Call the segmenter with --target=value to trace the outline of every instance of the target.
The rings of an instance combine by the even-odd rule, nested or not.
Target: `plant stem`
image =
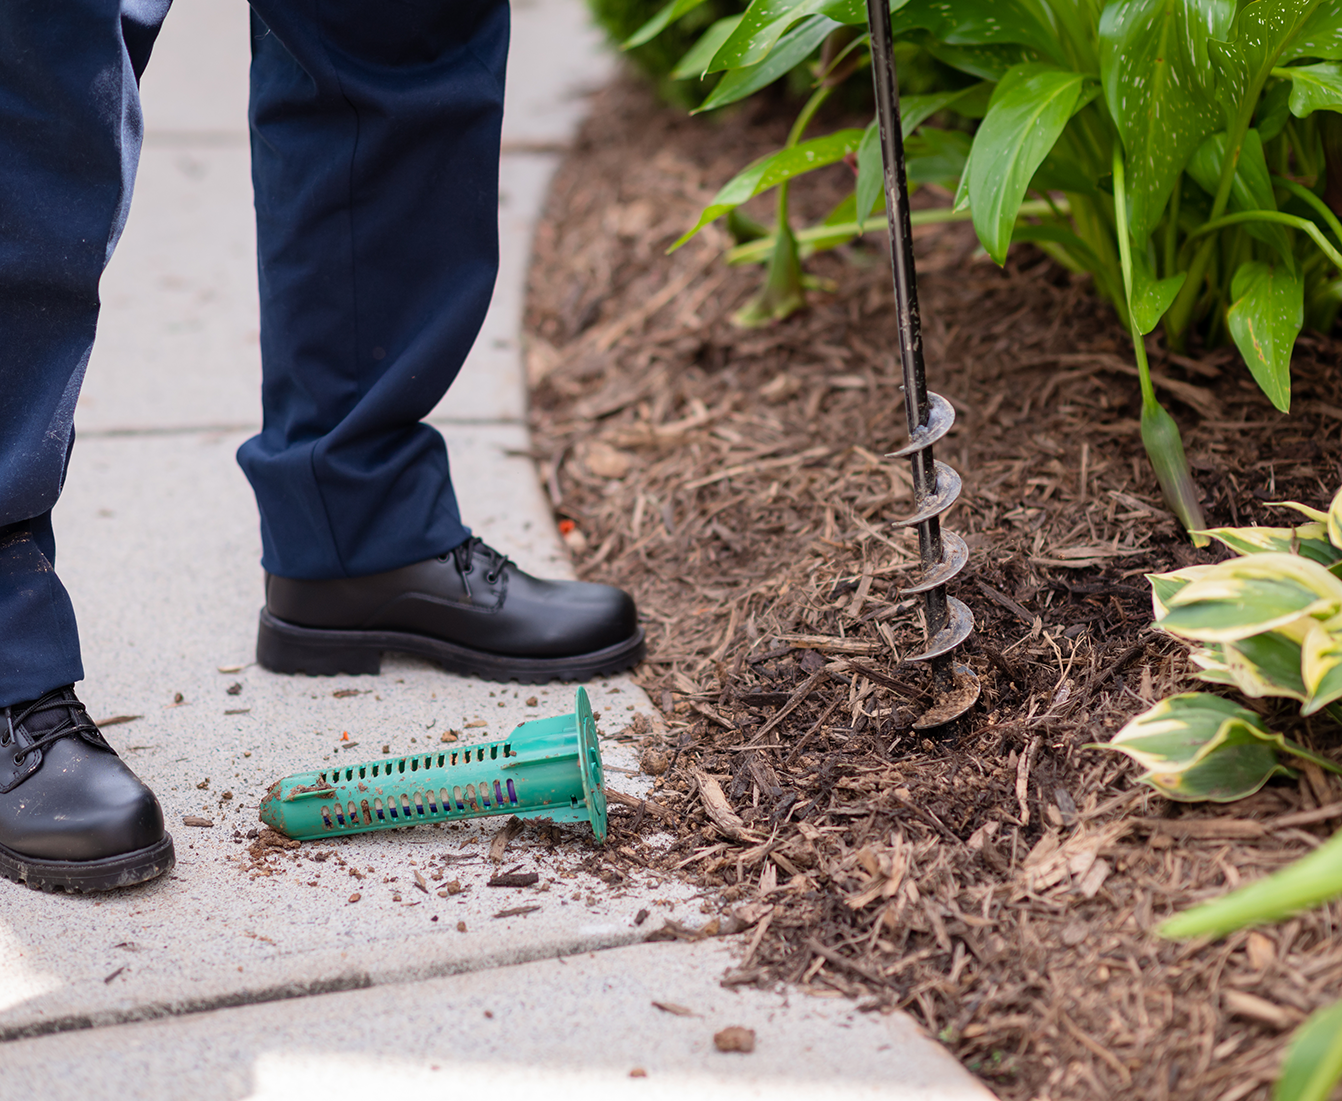
[[[1113,183],[1118,245],[1124,292],[1128,304],[1129,328],[1134,347],[1144,410],[1149,409],[1157,404],[1142,334],[1137,331],[1137,326],[1132,317],[1131,303],[1133,290],[1131,243],[1128,225],[1126,199],[1125,168],[1121,146],[1115,141],[1113,148],[1112,161]]]
[[[1342,253],[1330,243],[1316,224],[1307,219],[1277,211],[1258,210],[1239,212],[1209,221],[1189,234],[1189,239],[1200,237],[1230,226],[1248,222],[1259,221],[1278,223],[1302,231],[1311,237],[1325,255],[1338,267],[1342,269]]]
[[[1342,243],[1342,224],[1326,202],[1307,188],[1289,179],[1274,175],[1272,181],[1313,208],[1325,221],[1337,239]]]
[[[1130,232],[1127,218],[1125,168],[1121,143],[1114,142],[1112,155],[1115,220],[1125,296],[1128,307],[1128,324],[1133,343],[1142,395],[1141,434],[1143,444],[1166,501],[1197,546],[1206,546],[1209,538],[1201,532],[1207,527],[1198,501],[1198,493],[1190,473],[1178,426],[1156,399],[1143,338],[1132,309],[1133,275]]]
[[[833,86],[823,85],[815,90],[803,106],[790,131],[784,148],[791,148],[798,144],[817,111],[833,91]]]

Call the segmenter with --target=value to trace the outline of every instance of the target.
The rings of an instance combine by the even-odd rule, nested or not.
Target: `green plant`
[[[1031,241],[1072,270],[1088,272],[1131,333],[1141,389],[1143,441],[1168,502],[1191,533],[1204,527],[1177,427],[1155,397],[1143,337],[1162,324],[1168,343],[1181,349],[1196,329],[1208,340],[1233,340],[1265,394],[1283,411],[1289,408],[1291,351],[1304,321],[1327,329],[1342,302],[1342,224],[1324,198],[1342,201],[1342,9],[1337,0],[894,0],[891,25],[906,58],[928,58],[958,79],[902,99],[911,183],[955,181],[953,210],[921,214],[971,219],[984,249],[1001,265],[1013,241]],[[753,0],[744,14],[715,22],[687,53],[681,68],[723,75],[700,109],[722,106],[755,92],[815,52],[816,99],[844,64],[854,71],[865,66],[864,5],[857,0]],[[801,265],[808,254],[882,227],[879,152],[874,126],[804,140],[805,112],[786,148],[749,166],[723,187],[689,234],[759,193],[857,153],[855,193],[819,225],[794,231],[783,199],[774,233],[739,244],[728,260],[770,262],[770,284],[790,279],[786,310],[802,300]],[[696,9],[703,0],[673,0],[635,39],[641,41]],[[951,125],[942,130],[923,125],[934,116]],[[964,128],[982,117],[972,140]],[[782,317],[784,308],[752,317]]]
[[[1192,655],[1205,681],[1235,686],[1251,698],[1278,697],[1296,700],[1305,716],[1323,711],[1342,719],[1336,704],[1342,697],[1342,497],[1340,491],[1326,513],[1291,502],[1307,521],[1292,528],[1224,528],[1206,532],[1240,555],[1224,562],[1150,576],[1157,626],[1200,645]],[[1278,755],[1306,760],[1336,773],[1342,772],[1333,762],[1268,729],[1258,714],[1211,693],[1188,693],[1167,698],[1130,722],[1105,747],[1127,754],[1147,769],[1140,779],[1175,801],[1231,801],[1255,792],[1274,774],[1289,772]],[[1168,938],[1219,937],[1249,925],[1279,920],[1342,895],[1342,836],[1341,832],[1309,854],[1272,875],[1167,920],[1157,930]],[[1313,1013],[1292,1038],[1273,1096],[1276,1101],[1325,1101],[1342,1076],[1342,1001]]]
[[[1237,553],[1238,558],[1150,576],[1157,627],[1198,644],[1191,656],[1205,681],[1236,687],[1250,698],[1279,697],[1297,701],[1304,716],[1326,709],[1341,718],[1336,702],[1342,699],[1342,535],[1342,496],[1339,492],[1327,514],[1292,502],[1289,506],[1305,514],[1306,522],[1291,528],[1221,528],[1205,532]],[[1105,746],[1128,755],[1147,770],[1140,778],[1173,800],[1233,801],[1256,791],[1272,776],[1286,770],[1278,755],[1303,759],[1342,774],[1333,763],[1267,728],[1257,714],[1211,693],[1190,693],[1167,698],[1131,721]]]
[[[738,14],[746,8],[749,0],[706,0],[703,4],[652,40],[648,40],[629,51],[629,57],[637,68],[654,83],[664,99],[678,106],[687,108],[697,101],[698,74],[679,74],[676,64],[707,27],[720,18]],[[663,0],[586,0],[592,16],[613,44],[622,44],[659,11]]]

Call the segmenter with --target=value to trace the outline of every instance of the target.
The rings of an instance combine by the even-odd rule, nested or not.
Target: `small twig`
[[[1015,790],[1021,813],[1020,818],[1022,825],[1028,825],[1030,821],[1030,812],[1028,804],[1028,787],[1030,771],[1037,756],[1041,742],[1041,737],[1037,735],[1030,739],[1026,752],[1022,754],[1018,762]]]
[[[864,966],[821,944],[817,939],[812,937],[805,941],[806,946],[817,955],[834,964],[848,970],[876,986],[883,987],[887,984],[884,979]]]
[[[826,674],[826,669],[822,667],[814,672],[793,694],[789,700],[757,733],[749,744],[756,745],[806,700],[819,682]]]

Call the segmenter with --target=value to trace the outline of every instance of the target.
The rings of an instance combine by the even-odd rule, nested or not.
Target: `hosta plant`
[[[1342,300],[1342,225],[1334,211],[1342,196],[1342,0],[893,0],[892,25],[903,60],[941,74],[941,84],[902,98],[911,184],[934,181],[955,186],[953,209],[921,212],[923,219],[970,218],[986,252],[1000,265],[1013,241],[1031,241],[1073,270],[1089,272],[1131,333],[1141,387],[1143,439],[1169,504],[1191,531],[1204,527],[1177,429],[1155,398],[1142,337],[1161,325],[1171,346],[1182,347],[1196,328],[1206,340],[1234,340],[1258,384],[1280,410],[1289,408],[1291,351],[1303,323],[1329,328]],[[804,257],[883,226],[878,142],[874,125],[806,138],[815,104],[811,103],[785,148],[745,168],[724,186],[685,238],[756,195],[855,154],[855,192],[818,225],[796,229],[782,200],[775,229],[739,245],[728,259],[768,261],[771,292],[749,316],[754,322],[782,316],[802,302]],[[754,0],[743,14],[714,22],[678,66],[716,81],[700,109],[724,106],[756,91],[813,57],[818,99],[839,75],[867,66],[863,0]],[[702,0],[673,0],[631,41],[642,41],[697,9]]]
[[[1306,521],[1294,527],[1219,528],[1204,533],[1236,552],[1238,556],[1213,565],[1199,565],[1151,577],[1156,626],[1196,644],[1192,656],[1203,680],[1236,688],[1249,698],[1280,697],[1297,701],[1304,716],[1328,709],[1336,716],[1342,695],[1342,551],[1342,496],[1339,492],[1327,514],[1292,502]],[[1307,760],[1338,773],[1342,768],[1268,728],[1256,713],[1212,693],[1187,693],[1166,699],[1128,723],[1107,746],[1131,757],[1146,769],[1141,779],[1174,800],[1228,802],[1255,792],[1293,758]]]
[[[1208,532],[1240,557],[1151,577],[1156,622],[1164,629],[1199,644],[1193,656],[1205,680],[1235,687],[1251,698],[1278,697],[1296,700],[1305,715],[1325,711],[1337,719],[1342,688],[1342,498],[1340,491],[1326,513],[1289,502],[1306,520],[1291,528],[1221,528]],[[1256,713],[1211,693],[1187,693],[1164,700],[1126,725],[1108,745],[1140,762],[1147,769],[1141,779],[1172,799],[1226,801],[1249,795],[1285,767],[1281,760],[1305,759],[1334,772],[1342,771],[1327,759],[1271,731]],[[1157,930],[1169,938],[1218,937],[1250,925],[1276,921],[1342,896],[1342,836],[1341,832],[1309,854],[1272,875],[1167,920]],[[1342,1001],[1316,1011],[1293,1036],[1273,1092],[1274,1101],[1326,1101],[1342,1076]]]

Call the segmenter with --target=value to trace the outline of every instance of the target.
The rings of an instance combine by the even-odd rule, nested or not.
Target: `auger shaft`
[[[916,282],[916,274],[888,0],[867,0],[874,88],[881,148],[898,336],[909,444],[894,454],[910,458],[916,507],[914,518],[900,523],[917,527],[923,572],[921,583],[911,588],[924,594],[927,650],[913,659],[931,661],[939,701],[918,725],[927,728],[944,724],[970,708],[978,694],[977,679],[967,666],[956,664],[951,653],[973,629],[973,616],[967,607],[947,594],[945,582],[959,572],[968,556],[963,540],[942,531],[939,516],[953,505],[960,491],[960,480],[949,467],[934,460],[931,445],[947,432],[955,416],[948,402],[927,390]]]

